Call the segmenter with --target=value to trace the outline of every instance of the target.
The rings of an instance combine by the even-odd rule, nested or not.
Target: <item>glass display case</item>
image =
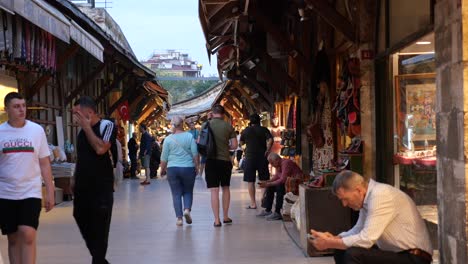
[[[433,51],[433,35],[431,34],[416,42],[393,55],[394,89],[394,145],[395,185],[412,197],[417,205],[433,205],[437,204],[436,137],[436,114],[435,110],[436,98],[436,92],[435,55]]]

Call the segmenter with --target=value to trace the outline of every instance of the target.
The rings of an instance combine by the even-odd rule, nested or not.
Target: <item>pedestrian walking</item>
[[[138,146],[137,139],[137,133],[135,132],[132,133],[132,138],[128,141],[128,145],[127,143],[129,153],[128,153],[131,164],[130,171],[130,175],[131,179],[137,179],[136,175],[137,167],[137,155],[139,144]]]
[[[161,148],[158,141],[157,142],[156,137],[153,137],[153,139],[151,149],[150,168],[150,173],[151,179],[156,179],[157,177],[157,172],[160,166],[161,150]]]
[[[106,256],[108,245],[108,239],[112,213],[113,203],[113,187],[114,181],[113,168],[110,154],[111,142],[115,140],[112,132],[115,125],[111,122],[100,118],[96,111],[96,104],[94,100],[87,96],[83,96],[76,101],[73,108],[73,114],[77,124],[82,128],[77,137],[77,160],[74,181],[72,181],[72,187],[74,191],[74,206],[73,215],[92,257],[92,264],[107,264]]]
[[[149,133],[147,128],[145,124],[140,124],[139,129],[140,127],[140,132],[142,133],[140,143],[140,151],[139,153],[142,165],[145,169],[145,180],[139,184],[146,185],[150,184],[150,179],[151,175],[150,170],[150,163],[153,139]]]
[[[191,133],[185,132],[183,127],[184,121],[183,117],[176,116],[171,119],[172,134],[167,137],[164,142],[161,160],[161,174],[167,174],[167,178],[170,185],[173,200],[173,204],[177,219],[176,224],[178,227],[183,225],[182,217],[184,216],[187,224],[192,224],[191,212],[193,200],[193,192],[195,179],[199,164],[199,159],[196,142]]]
[[[19,93],[11,92],[4,97],[4,105],[8,120],[0,125],[0,228],[3,235],[7,235],[8,243],[9,261],[13,264],[25,264],[36,263],[36,237],[41,207],[41,199],[45,200],[46,213],[53,209],[55,203],[51,169],[49,158],[50,154],[44,129],[39,125],[26,119],[26,101]],[[42,198],[42,179],[44,180],[46,191],[46,196]]]
[[[232,165],[229,150],[234,150],[237,148],[238,144],[234,128],[229,123],[224,120],[225,110],[221,105],[214,105],[212,108],[212,119],[208,121],[214,136],[214,140],[216,144],[216,157],[207,157],[205,170],[207,187],[210,189],[211,195],[211,205],[215,220],[214,225],[215,227],[219,227],[222,225],[219,214],[219,189],[222,188],[223,223],[227,224],[231,224],[233,220],[229,217],[230,195],[230,183],[232,171]],[[207,124],[206,122],[201,129],[204,129]]]
[[[255,184],[258,172],[259,181],[262,182],[269,180],[270,176],[267,157],[271,148],[273,141],[270,131],[266,128],[260,125],[260,117],[257,113],[250,116],[250,126],[245,129],[241,134],[240,139],[240,145],[246,145],[244,165],[244,175],[243,180],[248,183],[248,190],[250,198],[250,205],[247,206],[247,209],[257,209]]]

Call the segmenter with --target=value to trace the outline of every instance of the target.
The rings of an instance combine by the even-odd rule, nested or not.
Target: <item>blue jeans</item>
[[[173,204],[176,215],[176,217],[183,217],[182,197],[184,209],[191,209],[193,200],[193,192],[196,172],[194,167],[169,167],[167,170],[167,176],[170,186],[173,199]]]

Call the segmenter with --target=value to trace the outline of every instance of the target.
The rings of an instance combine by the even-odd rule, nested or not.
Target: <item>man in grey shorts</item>
[[[140,131],[142,134],[140,144],[140,156],[142,165],[145,169],[145,175],[146,177],[144,181],[139,184],[146,185],[150,184],[150,166],[151,148],[153,139],[152,138],[150,134],[148,133],[146,125],[142,124],[140,124],[139,129],[140,127]]]

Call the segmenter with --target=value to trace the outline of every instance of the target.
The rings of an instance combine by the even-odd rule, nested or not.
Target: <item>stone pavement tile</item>
[[[233,175],[232,190],[231,217],[234,221],[233,225],[225,225],[220,228],[214,228],[210,202],[210,194],[202,179],[197,179],[195,189],[193,211],[192,209],[193,224],[176,227],[171,195],[167,180],[153,180],[150,186],[141,186],[137,180],[125,180],[116,192],[110,235],[108,255],[109,261],[114,264],[192,263],[221,264],[286,264],[330,264],[334,262],[331,257],[317,258],[306,258],[285,232],[281,221],[268,222],[255,216],[259,211],[245,209],[249,199],[246,187],[239,175]],[[64,202],[49,213],[42,213],[38,236],[38,264],[84,264],[92,262],[90,256],[72,216],[72,202]],[[0,236],[0,248],[5,262],[7,253],[6,236]]]

